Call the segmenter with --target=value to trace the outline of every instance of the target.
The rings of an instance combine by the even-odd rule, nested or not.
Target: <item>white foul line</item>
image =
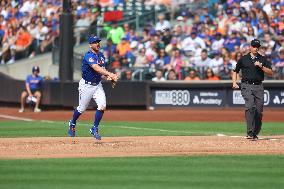
[[[7,119],[17,120],[24,121],[29,121],[27,122],[36,121],[34,119],[24,118],[15,116],[3,115],[5,114],[0,114],[0,117]]]

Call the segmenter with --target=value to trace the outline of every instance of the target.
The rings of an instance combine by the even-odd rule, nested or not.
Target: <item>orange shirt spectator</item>
[[[120,56],[125,56],[127,52],[130,52],[131,50],[130,44],[129,43],[126,38],[122,38],[122,40],[117,46],[117,51],[118,51]]]
[[[209,69],[206,69],[205,73],[206,75],[205,76],[205,80],[216,80],[214,81],[219,80],[221,79],[217,76],[215,75],[214,74],[214,73],[212,69],[211,68],[207,68]]]
[[[191,70],[188,72],[188,76],[184,78],[186,79],[183,80],[187,81],[191,81],[196,80],[194,81],[199,80],[201,79],[196,75],[196,71],[195,70]]]
[[[26,31],[21,31],[18,36],[16,41],[16,45],[19,46],[24,47],[28,46],[31,42],[32,38],[30,34]]]

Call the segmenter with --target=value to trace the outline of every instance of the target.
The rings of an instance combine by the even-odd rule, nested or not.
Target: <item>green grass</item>
[[[0,188],[3,189],[54,189],[58,188],[79,189],[97,188],[104,189],[116,188],[129,189],[149,189],[162,188],[160,189],[185,188],[203,189],[214,188],[218,189],[237,188],[260,188],[264,189],[283,188],[284,182],[284,155],[234,156],[223,156],[167,157],[143,157],[121,158],[96,158],[34,159],[0,160]],[[246,129],[244,123],[238,122],[139,122],[102,122],[101,127],[102,136],[153,136],[174,135],[178,136],[189,135],[215,135],[219,133],[230,135],[244,135]],[[67,127],[67,123],[59,122],[50,123],[37,121],[33,122],[28,122],[9,121],[5,122],[0,122],[0,137],[13,137],[66,136]],[[284,134],[284,130],[283,123],[265,122],[261,134],[264,135],[275,135]],[[79,122],[77,126],[77,132],[78,136],[89,136],[88,130],[92,124],[84,122]]]
[[[170,135],[174,136],[209,135],[215,135],[219,133],[227,135],[244,135],[246,131],[246,127],[244,123],[240,122],[102,122],[100,128],[101,134],[104,136],[165,136]],[[66,136],[67,128],[67,123],[59,122],[50,123],[37,121],[31,122],[8,121],[4,122],[0,122],[0,137],[33,137],[46,136],[44,137]],[[283,123],[275,122],[265,122],[262,130],[261,135],[277,135],[284,134],[284,130]],[[78,122],[76,129],[77,129],[77,136],[89,136],[88,130],[91,126],[91,123]]]
[[[3,189],[53,189],[57,188],[80,189],[96,188],[105,189],[116,188],[129,189],[140,189],[144,188],[151,189],[159,188],[164,189],[183,188],[206,189],[210,188],[225,189],[259,188],[264,189],[283,188],[284,184],[284,156],[203,156],[199,157],[151,157],[119,158],[100,158],[56,159],[16,160],[0,160],[0,188]]]

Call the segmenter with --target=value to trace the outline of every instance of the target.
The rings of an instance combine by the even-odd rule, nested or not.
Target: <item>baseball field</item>
[[[96,141],[89,135],[88,131],[92,124],[94,110],[89,110],[82,115],[77,125],[77,137],[73,138],[67,137],[67,123],[72,114],[72,110],[45,111],[40,113],[34,113],[28,110],[22,114],[18,113],[18,109],[1,107],[0,112],[0,189],[23,188],[36,189],[60,188],[182,188],[283,188],[284,166],[284,109],[265,109],[263,121],[263,127],[258,141],[252,141],[244,138],[246,129],[244,121],[244,114],[242,109],[226,109],[160,110],[149,111],[135,110],[114,110],[106,111],[100,127],[100,132],[103,137],[101,141]]]

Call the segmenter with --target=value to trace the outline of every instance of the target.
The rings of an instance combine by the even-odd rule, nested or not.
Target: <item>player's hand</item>
[[[235,89],[239,89],[239,85],[237,83],[233,83],[233,84],[232,88]]]
[[[111,73],[107,78],[107,80],[110,80],[112,85],[112,88],[115,88],[116,85],[118,80],[118,75],[116,74]]]
[[[116,82],[117,82],[118,78],[118,75],[116,74],[111,73],[109,76],[110,80]]]
[[[253,64],[256,66],[260,67],[261,68],[262,67],[262,63],[261,63],[258,61],[257,61]]]

